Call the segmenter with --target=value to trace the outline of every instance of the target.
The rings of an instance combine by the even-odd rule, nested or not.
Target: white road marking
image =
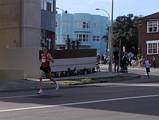
[[[136,83],[138,84],[131,83],[127,84],[129,83],[113,83],[110,85],[114,85],[125,86],[133,86],[146,87],[159,87],[159,86],[158,82],[157,84],[151,83]]]
[[[159,84],[157,83],[135,83],[137,84],[131,83],[97,83],[95,84],[90,84],[91,87],[91,85],[104,86],[129,86],[142,87],[159,87]]]
[[[29,107],[20,108],[8,109],[0,110],[0,113],[9,112],[20,111],[29,110],[40,109],[49,108],[53,108],[63,106],[68,106],[79,105],[90,104],[95,103],[108,102],[115,101],[128,100],[137,99],[148,98],[159,97],[159,94],[155,94],[157,95],[149,95],[141,96],[127,97],[116,98],[110,99],[97,100],[89,101],[79,102],[69,103],[54,105],[48,105],[44,106],[43,104],[43,106]]]

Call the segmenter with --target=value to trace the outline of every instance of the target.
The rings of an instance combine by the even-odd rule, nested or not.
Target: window
[[[90,23],[88,22],[82,21],[84,22],[80,21],[76,21],[76,27],[82,29],[80,28],[86,29],[90,28]]]
[[[42,10],[46,10],[52,12],[54,12],[55,2],[54,0],[41,0],[41,8]]]
[[[96,36],[93,36],[93,41],[96,41]]]
[[[147,33],[153,33],[158,32],[158,20],[154,20],[152,21],[148,21],[147,24]]]
[[[41,0],[41,9],[44,9],[44,0]]]
[[[86,35],[86,41],[90,40],[89,39],[89,35]]]
[[[86,28],[87,24],[86,26],[86,22],[83,22],[83,28]]]
[[[79,34],[79,39],[78,37],[79,41],[82,41],[82,36],[83,35]]]
[[[149,55],[154,54],[158,54],[158,48],[159,50],[158,46],[159,42],[158,41],[154,42],[148,41],[147,44],[147,54]]]
[[[99,41],[100,40],[100,36],[97,36],[97,39],[95,40]]]
[[[47,11],[50,11],[51,13],[51,6],[52,6],[50,2],[47,2],[47,6],[45,7],[47,7]]]
[[[85,36],[87,35],[83,34],[83,41],[87,41],[86,40]]]
[[[89,35],[88,34],[84,34],[80,33],[82,34],[78,33],[80,34],[76,34],[76,39],[80,41],[89,41]]]
[[[83,28],[89,28],[90,27],[88,22],[83,22]]]
[[[100,41],[100,36],[93,36],[93,41]]]

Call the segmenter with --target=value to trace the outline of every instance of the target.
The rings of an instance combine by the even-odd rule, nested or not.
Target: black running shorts
[[[41,65],[40,70],[41,70],[45,73],[47,74],[51,72],[51,70],[50,66],[46,67],[42,67]]]

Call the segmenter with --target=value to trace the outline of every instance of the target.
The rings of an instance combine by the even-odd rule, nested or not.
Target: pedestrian
[[[128,70],[128,67],[129,61],[126,55],[123,55],[121,58],[121,62],[120,66],[121,68],[121,72],[126,72],[127,74]]]
[[[40,53],[39,57],[41,64],[40,69],[42,72],[42,73],[40,77],[40,89],[38,93],[40,94],[43,93],[42,84],[42,80],[45,78],[49,78],[56,86],[56,90],[60,89],[59,88],[59,85],[57,83],[53,78],[51,71],[50,62],[52,62],[53,64],[54,60],[50,53],[49,53],[47,48],[43,48],[43,49]]]
[[[149,74],[151,65],[150,62],[147,57],[146,57],[144,61],[144,65],[146,70],[147,77],[150,78],[150,75]]]
[[[100,56],[98,54],[96,61],[96,71],[99,72],[100,72]]]
[[[156,66],[156,60],[154,56],[153,55],[152,62],[154,69]]]
[[[143,65],[144,61],[144,57],[142,55],[141,58],[139,60],[139,66],[141,67],[145,66]]]
[[[114,54],[114,72],[119,72],[119,53],[120,52],[116,51],[112,54]]]

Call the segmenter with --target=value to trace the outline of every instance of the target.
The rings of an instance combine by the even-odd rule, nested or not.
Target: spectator
[[[100,56],[98,54],[96,62],[96,71],[99,72],[100,72]]]
[[[149,71],[150,73],[150,67],[151,65],[147,57],[146,57],[144,61],[144,66],[146,70],[147,77],[150,78]]]
[[[156,66],[156,60],[154,56],[153,55],[152,62],[154,69]]]
[[[114,53],[114,72],[119,72],[119,53],[120,52],[116,51]]]

